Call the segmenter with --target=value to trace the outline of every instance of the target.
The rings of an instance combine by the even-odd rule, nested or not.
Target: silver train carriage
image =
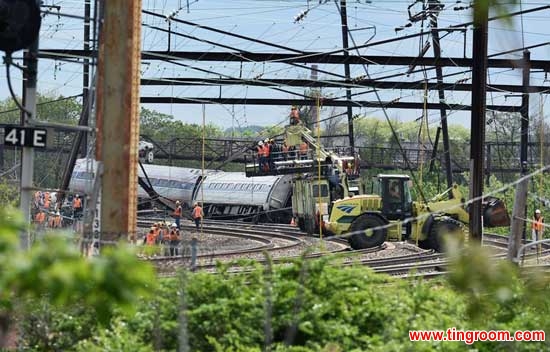
[[[195,200],[203,203],[205,215],[212,218],[221,219],[243,218],[244,220],[288,223],[291,219],[291,200],[292,180],[291,176],[278,176],[246,177],[245,172],[224,172],[206,177],[196,191]]]
[[[197,169],[144,164],[144,169],[155,191],[160,195],[169,199],[182,201],[185,210],[191,207],[194,202],[202,202],[206,218],[225,219],[242,219],[250,221],[267,221],[289,223],[291,215],[291,193],[292,185],[290,176],[284,176],[246,177],[243,172],[226,172],[211,170],[205,170],[203,181],[201,169]],[[95,160],[85,159],[80,159],[76,162],[69,187],[71,191],[90,194],[92,190],[95,172],[97,167]],[[138,194],[140,209],[150,205],[149,196],[142,188],[138,186]],[[142,169],[138,167],[138,175],[143,177]]]
[[[145,164],[144,168],[150,182],[156,192],[167,199],[179,200],[186,205],[190,205],[193,201],[193,193],[201,179],[201,169],[184,168]],[[95,160],[87,159],[78,159],[73,170],[69,187],[71,191],[89,194],[92,193],[94,177],[97,167]],[[138,186],[138,198],[145,201],[149,199],[147,192],[140,186]],[[144,177],[142,170],[138,166],[138,176]],[[216,172],[208,169],[205,174]],[[146,203],[139,203],[143,205]]]

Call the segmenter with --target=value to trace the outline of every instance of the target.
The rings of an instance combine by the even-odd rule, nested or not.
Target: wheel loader
[[[429,248],[439,251],[444,250],[444,237],[448,235],[457,236],[460,240],[466,235],[469,218],[468,209],[462,205],[466,202],[456,184],[445,192],[426,202],[412,200],[410,189],[411,182],[408,175],[390,174],[379,174],[374,182],[373,194],[354,195],[333,202],[328,213],[328,221],[323,221],[324,232],[339,235],[346,235],[350,245],[353,249],[361,249],[379,246],[385,241],[391,240],[398,241],[407,240],[415,242],[423,248]],[[510,218],[503,202],[495,197],[483,199],[483,222],[486,227],[510,226]],[[322,207],[317,207],[316,214],[321,217],[324,213]],[[446,199],[449,191],[452,195],[451,199]]]

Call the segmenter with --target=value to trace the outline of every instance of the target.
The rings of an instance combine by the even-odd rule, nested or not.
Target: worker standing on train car
[[[46,219],[46,215],[44,211],[43,210],[39,210],[39,211],[35,216],[35,221],[39,229],[42,229],[44,226]]]
[[[195,222],[196,228],[198,232],[200,230],[200,226],[202,222],[202,220],[204,216],[203,210],[199,203],[195,202],[194,205],[193,211],[192,212],[192,216]]]
[[[266,161],[264,155],[264,145],[263,141],[259,141],[257,147],[256,146],[258,163],[258,168],[260,172],[263,171],[264,167]]]
[[[180,234],[179,229],[178,229],[176,224],[175,223],[171,225],[171,230],[168,236],[170,251],[170,256],[177,256],[179,253],[179,248],[181,237],[180,239]]]
[[[543,239],[544,227],[544,219],[539,208],[535,210],[533,221],[532,224],[532,240],[534,241],[538,241]]]
[[[182,207],[180,201],[176,201],[176,208],[174,211],[174,212],[173,216],[175,220],[175,224],[176,224],[179,230],[180,227],[180,222],[182,214]]]
[[[292,106],[291,108],[290,117],[290,125],[296,125],[300,124],[300,120],[299,111],[296,106]]]

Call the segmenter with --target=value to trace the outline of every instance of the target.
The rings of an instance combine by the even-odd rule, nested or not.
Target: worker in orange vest
[[[296,106],[292,106],[290,114],[290,125],[296,125],[300,124],[300,119],[299,112]]]
[[[149,232],[148,233],[145,238],[145,243],[147,246],[151,246],[155,245],[156,238],[155,233],[154,227],[151,227]]]
[[[39,224],[43,224],[46,218],[45,212],[43,211],[39,211],[35,216],[35,221]]]
[[[536,209],[534,214],[534,218],[532,224],[532,240],[535,241],[541,240],[543,239],[544,227],[544,218],[542,217],[540,209]]]
[[[200,227],[202,220],[204,216],[203,210],[199,203],[195,202],[194,205],[193,211],[192,212],[192,216],[195,222],[197,231],[201,228]]]
[[[180,203],[180,201],[176,201],[176,207],[174,211],[173,216],[175,220],[175,225],[176,223],[178,230],[180,227],[180,222],[182,214],[182,207]]]
[[[170,249],[170,256],[176,256],[179,254],[180,236],[180,232],[175,223],[173,223],[171,227],[171,230],[168,236],[169,243]]]

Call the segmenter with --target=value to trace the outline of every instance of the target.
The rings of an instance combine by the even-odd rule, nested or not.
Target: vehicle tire
[[[387,233],[387,229],[382,228],[371,231],[367,234],[366,230],[385,225],[383,220],[376,216],[371,214],[362,214],[353,221],[350,228],[350,233],[355,233],[348,237],[348,241],[352,249],[362,249],[375,247],[381,245],[385,241]]]
[[[154,159],[154,154],[153,150],[150,150],[146,151],[146,163],[151,164],[153,163]]]
[[[463,224],[456,220],[451,218],[446,217],[441,219],[435,220],[432,226],[427,241],[427,247],[432,249],[438,252],[442,252],[446,250],[446,246],[445,242],[447,236],[459,236],[458,241],[463,243],[464,235]]]

